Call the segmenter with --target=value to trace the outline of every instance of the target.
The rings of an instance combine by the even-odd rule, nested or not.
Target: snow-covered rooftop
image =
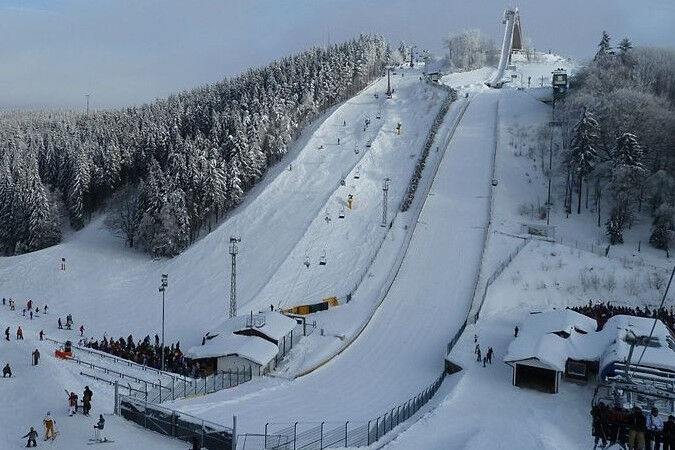
[[[599,361],[601,371],[615,362],[622,362],[627,359],[631,344],[625,340],[630,330],[638,336],[649,335],[654,319],[620,315],[610,318],[601,331],[593,333],[595,320],[570,310],[557,310],[530,316],[522,326],[522,333],[510,343],[504,362],[511,363],[532,359],[536,359],[553,369],[561,372],[565,372],[565,364],[568,359],[595,361]],[[657,321],[652,341],[656,344],[648,347],[639,365],[643,366],[675,370],[675,351],[671,350],[672,337],[669,330],[661,321]],[[634,351],[633,362],[637,361],[644,347],[640,346]],[[564,331],[570,335],[566,339],[554,333]],[[581,334],[578,330],[586,332]]]
[[[295,320],[278,312],[269,311],[250,315],[244,315],[236,316],[225,321],[213,331],[209,332],[209,336],[216,336],[222,334],[229,334],[246,330],[248,328],[252,328],[273,340],[278,341],[293,330],[297,324]]]
[[[263,337],[255,336],[249,336],[240,334],[248,329],[253,329],[274,341],[278,341],[290,332],[297,325],[295,320],[280,313],[272,311],[250,315],[236,316],[227,320],[213,331],[208,333],[209,338],[205,341],[204,345],[197,345],[188,350],[186,357],[196,359],[237,355],[262,365],[265,365],[274,358],[278,351],[278,346]]]
[[[192,359],[213,358],[233,355],[242,357],[263,366],[267,364],[273,359],[279,350],[276,345],[262,338],[255,336],[251,336],[239,335],[231,333],[223,333],[205,343],[207,344],[195,346],[189,349],[185,356]]]

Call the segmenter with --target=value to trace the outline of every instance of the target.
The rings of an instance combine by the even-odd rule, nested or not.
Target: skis
[[[107,440],[101,441],[94,439],[89,439],[90,442],[87,443],[87,445],[103,444],[108,443],[113,443],[116,441],[112,440]]]

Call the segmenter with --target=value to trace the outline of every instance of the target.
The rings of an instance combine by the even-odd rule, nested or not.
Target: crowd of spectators
[[[104,336],[101,341],[82,339],[80,343],[84,346],[92,349],[97,350],[150,367],[161,369],[161,357],[162,349],[158,335],[155,336],[153,345],[149,334],[142,340],[135,343],[131,333],[126,339],[122,337],[116,340]],[[200,369],[199,364],[184,357],[180,347],[180,341],[165,347],[164,351],[165,365],[164,370],[186,376],[196,377],[200,375]]]
[[[596,320],[598,324],[598,330],[602,329],[609,318],[616,315],[626,315],[650,318],[657,318],[663,322],[671,330],[675,329],[675,317],[672,307],[670,309],[662,308],[655,308],[651,309],[647,306],[641,307],[638,306],[634,307],[613,305],[611,302],[600,302],[594,303],[590,300],[587,305],[571,307],[569,309],[580,313],[590,317]]]

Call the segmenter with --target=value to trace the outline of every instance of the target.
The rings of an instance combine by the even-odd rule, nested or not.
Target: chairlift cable
[[[633,370],[635,373],[635,367],[639,365],[646,351],[648,344],[651,340],[656,324],[658,320],[658,313],[657,313],[648,338],[644,345],[642,352],[638,361],[634,366]],[[665,290],[658,310],[662,309],[666,299],[672,282],[675,275],[675,266],[674,266],[670,276],[669,281]]]

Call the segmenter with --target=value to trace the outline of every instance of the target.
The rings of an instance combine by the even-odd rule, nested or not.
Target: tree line
[[[265,173],[268,167],[281,159],[304,127],[328,108],[356,93],[381,73],[391,54],[388,44],[381,36],[362,35],[353,40],[326,48],[313,48],[297,55],[278,60],[263,68],[249,70],[240,76],[173,95],[165,99],[135,107],[84,114],[72,112],[29,112],[0,114],[0,249],[3,254],[19,254],[44,248],[61,241],[61,217],[66,216],[72,229],[82,229],[94,213],[109,204],[107,223],[122,235],[129,246],[141,248],[155,256],[175,256],[243,200],[244,195]]]
[[[667,250],[672,247],[675,221],[675,51],[667,49],[634,48],[628,38],[623,39],[616,48],[612,47],[609,35],[604,31],[595,57],[572,78],[570,95],[562,104],[562,117],[564,141],[563,168],[567,174],[566,206],[568,213],[572,212],[575,199],[577,214],[588,208],[590,196],[597,212],[597,225],[601,226],[601,206],[609,205],[608,218],[604,222],[605,230],[611,244],[623,243],[623,232],[632,226],[639,212],[648,212],[653,220],[649,242],[656,248]]]

